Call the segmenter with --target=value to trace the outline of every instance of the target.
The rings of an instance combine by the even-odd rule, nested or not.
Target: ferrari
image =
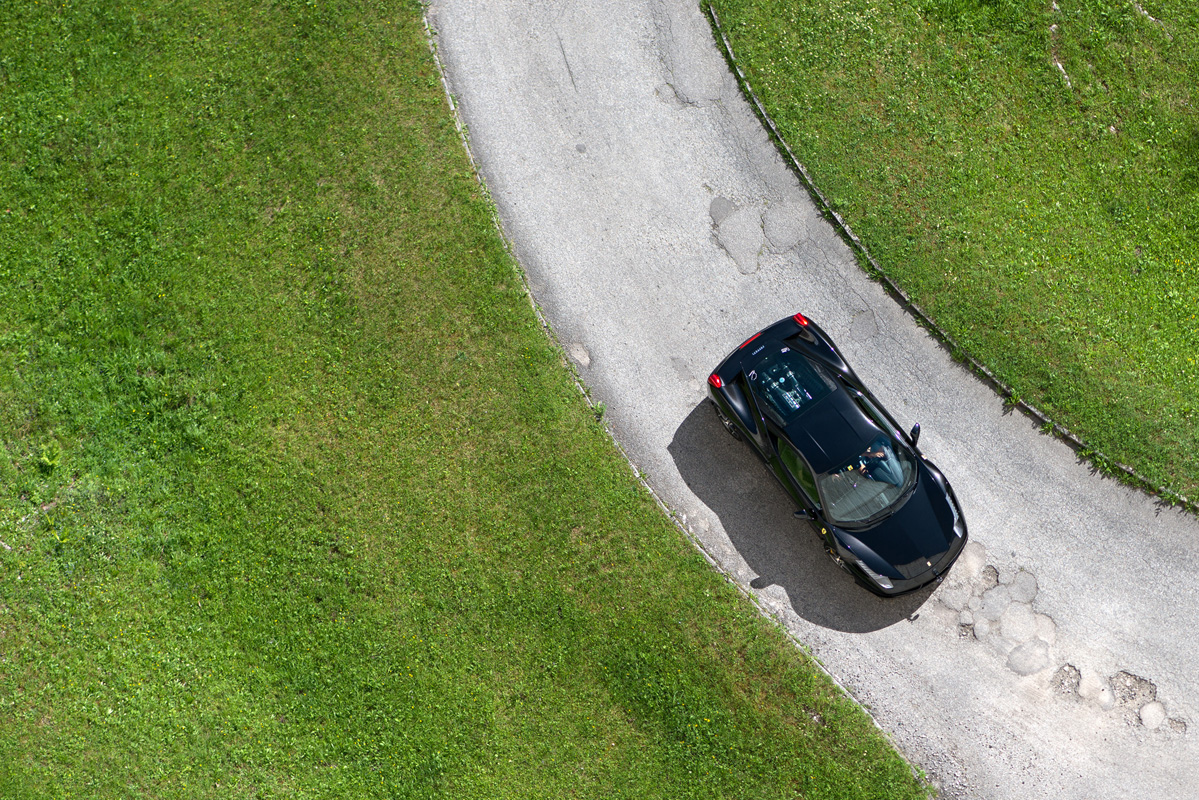
[[[949,481],[918,448],[920,424],[905,433],[849,365],[827,334],[803,314],[794,314],[754,334],[729,354],[708,377],[709,398],[721,423],[734,438],[748,443],[796,505],[795,516],[811,523],[830,558],[863,586],[881,596],[900,595],[942,580],[969,538],[965,518]]]

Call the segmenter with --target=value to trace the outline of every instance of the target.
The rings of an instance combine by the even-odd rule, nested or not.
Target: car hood
[[[872,527],[862,530],[838,530],[840,537],[850,545],[850,550],[862,555],[859,543],[889,565],[893,565],[905,579],[914,578],[926,572],[944,556],[954,543],[953,514],[947,494],[921,460],[917,459],[918,475],[915,487],[902,506],[891,515]],[[871,565],[875,570],[884,565]]]

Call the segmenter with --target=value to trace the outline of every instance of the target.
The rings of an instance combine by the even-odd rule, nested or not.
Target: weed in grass
[[[56,441],[52,441],[48,444],[41,446],[40,450],[40,454],[37,460],[37,469],[45,476],[49,476],[59,465],[61,461],[62,455],[61,449]]]

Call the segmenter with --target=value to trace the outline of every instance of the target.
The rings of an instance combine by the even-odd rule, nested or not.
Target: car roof
[[[784,430],[784,434],[804,457],[815,472],[822,473],[830,471],[862,452],[881,432],[838,380],[839,388],[795,418]]]

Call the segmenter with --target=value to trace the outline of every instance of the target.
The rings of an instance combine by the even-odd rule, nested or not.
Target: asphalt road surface
[[[1043,434],[962,368],[862,271],[777,154],[741,94],[697,5],[681,0],[432,0],[428,10],[449,86],[469,133],[470,146],[538,302],[629,456],[723,571],[750,590],[864,704],[905,754],[950,798],[1193,798],[1199,796],[1198,526],[1195,520],[1090,471],[1066,446]],[[705,376],[726,353],[757,329],[797,310],[820,322],[901,424],[922,423],[921,446],[955,484],[973,540],[943,585],[905,598],[881,601],[857,586],[824,556],[815,537],[749,450],[725,434],[705,400]]]

